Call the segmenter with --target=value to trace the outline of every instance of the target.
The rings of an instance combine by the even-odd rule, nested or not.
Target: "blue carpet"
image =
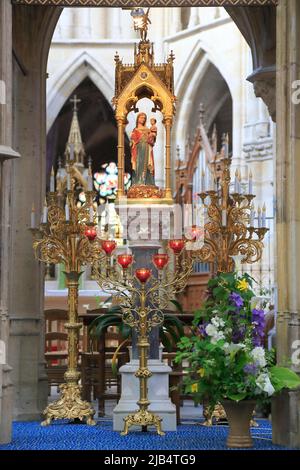
[[[11,444],[0,446],[0,450],[128,450],[226,450],[226,438],[228,431],[228,426],[215,426],[208,428],[199,425],[199,423],[189,422],[178,427],[177,432],[169,432],[163,437],[159,437],[153,432],[146,433],[132,432],[124,438],[118,433],[113,431],[111,421],[99,420],[96,426],[92,427],[79,424],[72,425],[64,421],[58,421],[46,428],[41,426],[39,422],[15,422],[13,426],[13,440]],[[251,430],[254,441],[254,450],[283,450],[284,448],[272,444],[272,431],[270,423],[266,420],[258,420],[260,426]]]

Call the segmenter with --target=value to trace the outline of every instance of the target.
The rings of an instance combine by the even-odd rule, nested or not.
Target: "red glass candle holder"
[[[124,254],[120,254],[122,255],[118,255],[117,260],[119,265],[124,269],[128,269],[128,268],[133,262],[133,257],[132,255]]]
[[[90,240],[88,241],[93,241],[97,236],[97,232],[94,226],[87,226],[85,230],[85,236]]]
[[[169,247],[171,248],[175,255],[179,255],[182,251],[185,245],[185,244],[184,240],[180,239],[176,239],[178,240],[170,240],[169,243]]]
[[[156,254],[155,256],[154,254],[152,260],[154,265],[155,265],[158,270],[162,270],[168,264],[169,258],[168,254]]]
[[[111,255],[114,250],[115,250],[116,246],[117,245],[115,241],[109,240],[102,240],[101,242],[101,246],[104,251],[105,251],[106,255]]]
[[[146,283],[149,279],[150,278],[152,273],[150,269],[142,268],[137,270],[136,269],[135,275],[138,280],[142,283]]]

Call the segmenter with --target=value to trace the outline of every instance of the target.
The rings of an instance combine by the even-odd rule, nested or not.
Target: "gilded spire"
[[[74,94],[74,97],[69,101],[74,104],[73,111],[73,115],[69,134],[68,141],[66,145],[65,155],[67,160],[68,160],[74,156],[75,165],[83,167],[84,165],[85,149],[82,140],[81,132],[79,124],[78,115],[78,104],[82,101],[76,97],[78,96]]]

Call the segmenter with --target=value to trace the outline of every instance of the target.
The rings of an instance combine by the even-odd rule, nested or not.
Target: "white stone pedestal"
[[[149,368],[153,374],[148,381],[148,394],[150,402],[149,410],[159,415],[162,419],[162,429],[165,431],[176,431],[176,410],[175,406],[171,401],[169,397],[169,375],[171,368],[158,359],[150,359],[148,363]],[[124,426],[124,419],[128,414],[138,410],[137,402],[139,398],[139,381],[134,374],[138,368],[139,360],[132,360],[120,368],[119,372],[121,373],[122,383],[122,390],[120,400],[113,412],[113,429],[116,431],[122,431]],[[130,430],[141,430],[141,428],[133,426]]]

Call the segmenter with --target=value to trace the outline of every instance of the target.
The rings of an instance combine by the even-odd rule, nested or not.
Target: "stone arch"
[[[185,68],[184,73],[182,73],[176,85],[178,102],[177,114],[175,122],[173,138],[177,140],[173,142],[173,150],[178,144],[182,152],[184,150],[188,135],[189,117],[192,113],[196,121],[198,117],[195,107],[195,98],[199,92],[199,88],[206,75],[210,72],[211,66],[217,71],[224,81],[226,87],[231,98],[233,95],[233,85],[229,73],[223,73],[223,62],[216,52],[210,49],[199,40],[191,54]],[[225,96],[216,101],[214,106],[207,110],[206,119],[207,129],[211,126],[212,122],[228,96]],[[196,112],[191,113],[191,107]],[[195,128],[199,123],[197,122]]]
[[[91,55],[86,52],[84,52],[68,63],[67,63],[64,70],[54,80],[47,96],[47,131],[49,131],[65,101],[85,78],[89,78],[104,95],[108,102],[111,102],[114,92],[113,85],[113,79],[107,79],[105,76],[106,73],[104,69]]]

